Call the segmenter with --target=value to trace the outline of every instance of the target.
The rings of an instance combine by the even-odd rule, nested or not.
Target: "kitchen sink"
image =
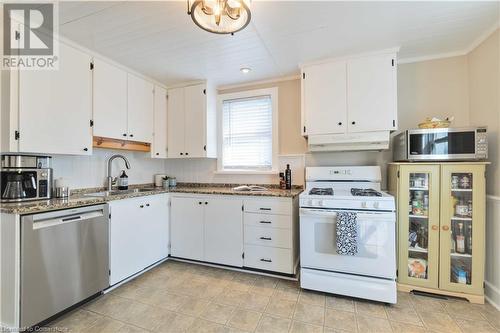
[[[123,190],[119,190],[103,191],[84,194],[85,196],[96,197],[107,197],[119,195],[128,194],[138,193],[154,191],[156,189],[152,188],[135,188],[137,189]]]

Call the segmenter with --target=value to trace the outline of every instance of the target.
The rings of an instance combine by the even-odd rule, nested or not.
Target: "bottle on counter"
[[[128,177],[124,170],[122,170],[122,172],[117,181],[118,189],[121,190],[127,190],[128,188]]]
[[[291,189],[292,179],[290,178],[292,178],[290,166],[291,165],[287,164],[285,172],[285,177],[286,189]]]
[[[280,172],[279,174],[280,184],[280,189],[286,189],[285,175],[284,172]]]

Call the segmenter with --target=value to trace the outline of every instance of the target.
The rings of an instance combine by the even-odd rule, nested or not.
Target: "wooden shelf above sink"
[[[116,149],[132,151],[149,152],[151,151],[151,143],[132,141],[115,139],[103,137],[99,137],[93,136],[93,148],[99,148]]]

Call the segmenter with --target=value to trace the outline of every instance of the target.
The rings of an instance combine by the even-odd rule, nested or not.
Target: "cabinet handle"
[[[341,126],[342,124],[342,122],[338,122],[338,125]]]
[[[140,208],[144,208],[144,205],[140,205]]]
[[[199,205],[203,204],[201,203],[203,202],[199,202]]]
[[[182,151],[180,154],[181,155],[183,155]]]
[[[259,208],[260,210],[267,211],[271,211],[271,208],[261,208],[263,207]]]
[[[434,230],[434,231],[439,229],[440,228],[436,225],[432,225],[431,229]]]
[[[205,202],[205,205],[209,204],[207,203],[209,202]]]
[[[85,148],[82,150],[87,151],[88,151],[88,148]]]
[[[128,135],[125,133],[123,133],[123,136],[126,137]]]
[[[351,124],[354,125],[357,123],[354,121],[353,120]]]
[[[151,205],[148,203],[147,202],[146,207],[149,207]]]
[[[156,155],[157,156],[160,154],[157,152]]]
[[[187,156],[188,154],[186,151],[185,155]]]
[[[135,135],[131,134],[128,136],[132,137]]]
[[[449,230],[449,226],[446,225],[442,227],[443,232],[444,231],[448,231]]]
[[[259,223],[264,224],[270,224],[273,222],[269,221],[259,221]]]
[[[269,240],[269,241],[273,239],[270,237],[260,237],[261,240]]]
[[[270,259],[261,258],[260,261],[265,262],[272,262],[272,260]]]

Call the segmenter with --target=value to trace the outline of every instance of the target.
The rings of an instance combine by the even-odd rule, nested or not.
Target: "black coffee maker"
[[[0,186],[1,202],[18,202],[23,201],[49,199],[51,196],[52,170],[50,167],[50,161],[51,157],[47,156],[13,155],[1,155]]]

